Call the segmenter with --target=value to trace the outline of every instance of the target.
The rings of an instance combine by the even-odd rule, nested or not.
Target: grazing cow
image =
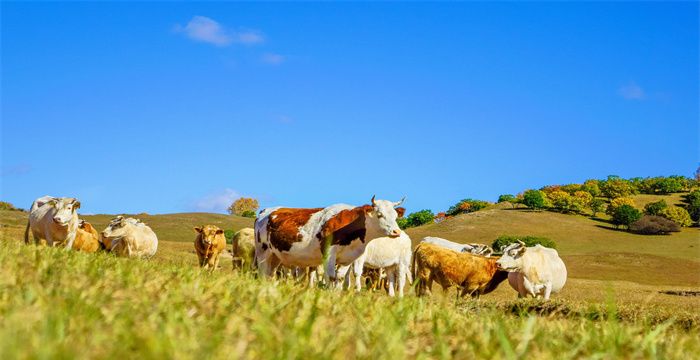
[[[396,280],[398,280],[398,289],[399,297],[403,297],[403,291],[407,277],[410,284],[413,280],[410,272],[412,249],[411,239],[405,232],[401,231],[400,237],[396,238],[383,237],[375,239],[366,246],[364,253],[355,260],[352,265],[355,281],[356,291],[360,291],[362,287],[362,274],[365,267],[375,269],[385,269],[388,285],[388,292],[391,297],[395,296]],[[339,278],[345,276],[351,266],[341,266],[338,272]],[[349,280],[349,273],[347,276],[346,281]]]
[[[99,235],[92,225],[84,220],[79,220],[79,226],[76,233],[75,240],[72,247],[74,250],[91,253],[95,252],[101,248],[103,248],[103,244],[99,240]]]
[[[275,207],[262,210],[256,220],[255,225],[256,249],[255,254],[257,266],[261,276],[269,277],[280,264],[290,267],[315,267],[322,264],[326,258],[324,277],[331,281],[336,281],[336,264],[348,265],[363,253],[366,245],[374,239],[385,236],[396,237],[400,236],[400,229],[396,221],[398,214],[394,208],[399,206],[403,200],[396,202],[377,200],[372,196],[371,205],[355,206],[344,204],[338,204],[323,208],[306,209]]]
[[[463,244],[450,241],[442,238],[429,236],[422,239],[420,243],[428,243],[442,247],[457,252],[463,252],[486,256],[492,255],[493,251],[490,246],[487,245],[474,243],[475,244]]]
[[[255,242],[254,229],[250,228],[243,228],[234,234],[232,242],[233,269],[251,269],[253,268],[255,252]]]
[[[485,257],[469,253],[457,252],[429,243],[420,243],[413,252],[413,269],[414,277],[420,280],[416,290],[418,296],[431,294],[433,280],[437,281],[445,291],[454,284],[462,289],[460,296],[470,295],[477,298],[481,295],[486,294],[496,289],[498,285],[507,278],[508,273],[497,269],[496,262],[498,258]]]
[[[45,243],[49,246],[59,246],[68,249],[72,248],[78,228],[79,222],[77,211],[80,206],[80,202],[74,198],[58,198],[49,196],[45,196],[35,200],[31,207],[27,227],[25,233],[25,243],[29,244],[29,236],[30,230],[36,244]]]
[[[150,257],[156,254],[158,244],[158,240],[156,235],[152,229],[138,219],[130,218],[125,218],[122,216],[118,216],[111,220],[109,224],[101,234],[103,242],[108,250],[122,257]]]
[[[520,297],[532,296],[537,297],[542,296],[545,300],[549,299],[551,294],[559,292],[563,287],[567,279],[567,268],[556,250],[544,247],[538,244],[533,247],[526,247],[522,240],[509,245],[503,249],[503,256],[496,262],[500,270],[509,272],[508,279],[510,284],[518,293]]]
[[[194,227],[197,236],[194,242],[194,246],[199,260],[200,267],[208,268],[212,270],[212,271],[217,269],[220,256],[223,251],[225,251],[226,243],[225,235],[223,230],[214,225],[207,225],[199,227]]]

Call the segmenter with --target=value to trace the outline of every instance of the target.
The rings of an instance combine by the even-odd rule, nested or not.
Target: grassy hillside
[[[593,305],[561,299],[545,304],[537,301],[497,300],[493,297],[455,302],[453,297],[391,299],[380,293],[366,293],[350,296],[327,290],[307,289],[290,281],[262,281],[243,274],[222,271],[212,274],[201,272],[195,267],[164,262],[116,258],[107,254],[88,254],[23,245],[15,241],[0,241],[0,351],[0,358],[288,358],[474,358],[517,358],[525,356],[537,358],[684,358],[700,351],[697,315],[660,309],[650,306],[616,306],[611,302]]]

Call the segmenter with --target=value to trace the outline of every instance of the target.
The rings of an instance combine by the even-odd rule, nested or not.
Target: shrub
[[[551,202],[553,208],[561,212],[566,212],[570,211],[571,203],[571,195],[564,191],[560,190],[556,190],[551,192],[547,195]]]
[[[233,237],[235,233],[233,230],[227,229],[223,231],[226,239],[226,243],[229,244],[233,243],[232,242]]]
[[[582,187],[582,190],[587,192],[593,196],[594,197],[596,197],[600,195],[601,191],[599,187],[599,180],[591,179],[585,181]]]
[[[0,210],[20,211],[22,210],[17,208],[14,205],[8,202],[2,201],[0,201]]]
[[[621,198],[616,198],[611,201],[606,210],[606,213],[611,216],[615,213],[616,209],[621,206],[626,205],[633,207],[635,206],[634,200],[632,198],[626,197],[619,197]]]
[[[447,216],[452,216],[463,213],[468,213],[477,211],[485,207],[490,204],[485,201],[480,200],[468,199],[464,199],[459,202],[448,209],[446,213]]]
[[[405,229],[409,227],[408,224],[408,219],[405,217],[400,217],[402,218],[397,218],[397,223],[400,229]]]
[[[617,176],[610,175],[607,180],[601,181],[599,185],[602,195],[607,198],[612,199],[622,197],[626,197],[634,193],[634,189],[630,181],[621,178]]]
[[[550,239],[545,237],[529,236],[522,236],[502,235],[497,238],[491,245],[494,250],[499,252],[506,246],[519,240],[525,243],[529,247],[534,245],[539,244],[545,247],[552,248],[556,248],[556,245],[554,241]]]
[[[432,222],[435,217],[434,213],[427,209],[425,209],[420,211],[409,214],[407,218],[406,217],[407,223],[407,227],[415,227],[430,223]]]
[[[240,215],[240,216],[250,218],[256,218],[256,212],[252,210],[244,210]]]
[[[660,201],[649,203],[644,207],[644,213],[647,215],[659,215],[663,209],[667,208],[668,207],[667,203],[663,200],[660,200]]]
[[[642,215],[640,211],[630,205],[625,204],[620,206],[616,208],[612,215],[612,221],[616,226],[616,227],[621,225],[629,228],[630,225],[640,219]]]
[[[683,208],[676,206],[671,206],[662,210],[659,215],[672,221],[683,227],[686,227],[692,225],[692,221],[690,216],[687,210]]]
[[[249,214],[248,211],[253,211],[253,218],[255,214],[259,207],[259,204],[257,200],[253,198],[246,198],[242,197],[237,199],[231,204],[227,210],[230,214],[234,215],[245,216],[244,213]]]
[[[510,194],[503,194],[498,197],[498,203],[507,202],[514,203],[516,202],[516,198],[514,195]]]
[[[700,221],[700,190],[692,190],[689,194],[685,195],[683,201],[686,205],[686,209],[690,216],[693,221],[698,222]]]
[[[630,231],[641,234],[650,235],[667,234],[671,232],[676,232],[680,231],[680,226],[672,221],[660,216],[650,215],[645,215],[630,225]]]
[[[542,191],[538,190],[528,190],[524,192],[523,197],[521,203],[530,208],[535,210],[544,208],[546,205],[546,199],[545,195]]]
[[[570,211],[581,212],[590,205],[591,201],[593,200],[593,196],[589,193],[585,191],[580,190],[575,192],[571,198],[571,202]]]
[[[595,217],[596,216],[598,212],[602,212],[605,208],[605,201],[601,199],[597,198],[593,198],[589,204],[589,208],[590,207],[592,212],[592,216]]]
[[[584,187],[580,184],[568,184],[560,187],[560,190],[564,191],[572,195],[577,192],[582,190],[583,188]]]

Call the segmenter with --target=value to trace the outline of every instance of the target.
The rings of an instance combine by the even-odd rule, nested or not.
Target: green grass
[[[536,301],[454,301],[452,296],[418,299],[412,296],[397,301],[379,293],[363,293],[356,297],[325,290],[307,289],[290,281],[262,281],[245,274],[222,271],[210,274],[193,267],[164,262],[121,259],[105,254],[86,254],[56,249],[22,245],[18,242],[2,241],[0,245],[0,346],[0,359],[27,358],[287,358],[518,358],[526,356],[536,358],[622,357],[627,358],[685,358],[699,351],[697,318],[678,319],[651,309],[619,307],[613,303],[594,305],[559,300],[546,304]]]

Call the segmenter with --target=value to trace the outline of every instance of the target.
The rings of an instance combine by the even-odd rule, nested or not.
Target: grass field
[[[520,358],[526,355],[547,358],[615,357],[632,358],[686,358],[700,352],[700,297],[662,294],[669,290],[700,290],[700,233],[696,227],[668,236],[642,236],[614,230],[607,223],[580,216],[495,208],[408,230],[415,242],[427,234],[459,241],[490,243],[500,234],[548,236],[556,242],[569,270],[569,279],[563,291],[548,303],[519,300],[507,283],[479,300],[456,300],[453,293],[437,293],[432,299],[416,299],[411,293],[402,300],[391,299],[379,292],[350,296],[323,289],[308,289],[292,281],[261,281],[248,274],[232,273],[229,261],[222,261],[222,269],[213,274],[198,271],[194,251],[192,226],[210,222],[232,231],[253,224],[251,219],[209,214],[137,215],[155,230],[160,240],[158,253],[150,260],[119,259],[107,254],[86,254],[21,245],[27,213],[0,210],[0,331],[0,358],[94,358],[99,357],[190,358],[198,357],[319,358],[438,358],[459,357]],[[84,217],[100,231],[112,216],[97,215]],[[647,196],[636,199],[639,206],[657,198]]]

